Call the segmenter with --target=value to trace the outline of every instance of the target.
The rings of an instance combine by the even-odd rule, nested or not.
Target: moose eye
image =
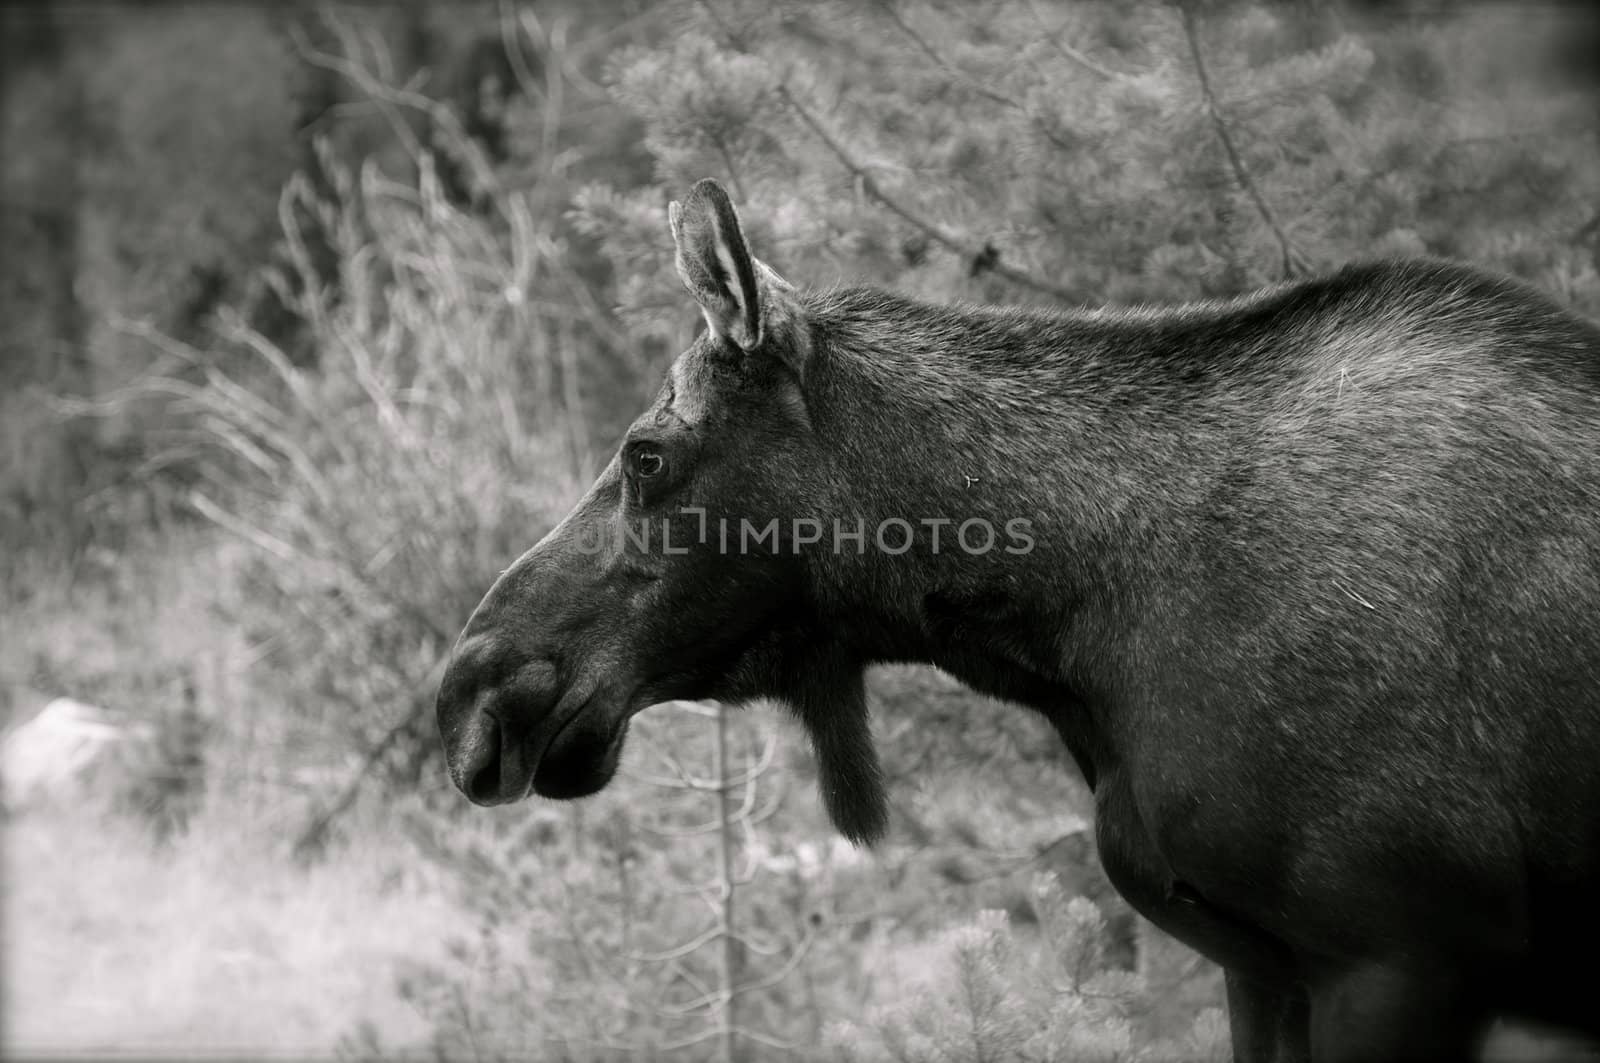
[[[650,478],[658,475],[665,469],[665,459],[659,452],[647,449],[641,449],[635,453],[635,471],[640,478]]]

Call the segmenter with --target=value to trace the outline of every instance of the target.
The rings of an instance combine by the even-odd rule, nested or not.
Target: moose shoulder
[[[1112,883],[1145,915],[1226,967],[1235,1050],[1240,1059],[1465,1058],[1496,1015],[1523,1014],[1599,1032],[1586,970],[1600,942],[1600,328],[1520,284],[1444,262],[1381,262],[1219,303],[1077,313],[926,304],[874,289],[799,292],[753,256],[722,188],[705,180],[669,212],[680,274],[708,324],[575,511],[496,581],[464,630],[438,697],[439,722],[453,779],[477,803],[592,794],[613,777],[631,715],[671,698],[780,699],[800,717],[815,743],[825,804],[844,833],[868,841],[884,829],[884,797],[867,724],[862,671],[874,661],[924,661],[1049,717],[1095,790],[1099,847]]]

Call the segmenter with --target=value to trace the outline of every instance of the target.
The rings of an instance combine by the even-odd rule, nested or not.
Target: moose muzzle
[[[494,805],[518,801],[529,794],[537,768],[554,734],[555,708],[560,696],[555,664],[543,659],[518,660],[493,632],[474,635],[471,624],[462,637],[442,681],[437,702],[438,721],[450,774],[457,787],[477,805]]]

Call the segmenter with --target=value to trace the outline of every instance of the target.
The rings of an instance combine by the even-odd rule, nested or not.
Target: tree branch
[[[1049,295],[1066,303],[1079,304],[1095,301],[1087,294],[1044,279],[1005,264],[995,255],[992,244],[972,242],[927,219],[880,186],[867,166],[859,161],[794,94],[784,82],[778,81],[775,90],[777,95],[796,116],[858,181],[864,194],[935,242],[955,252],[968,262],[983,262],[986,269],[1021,287]],[[724,21],[707,0],[699,0],[699,5],[722,31],[732,47],[742,54],[758,58],[740,35]]]
[[[951,77],[960,80],[974,92],[992,101],[1022,114],[1037,131],[1056,148],[1070,155],[1075,149],[1050,128],[1030,106],[1021,100],[985,85],[959,67],[941,53],[906,21],[894,7],[894,0],[880,0],[880,6],[885,14],[910,41],[938,67]]]
[[[1105,67],[1078,50],[1061,42],[1059,38],[1060,30],[1051,30],[1032,0],[1028,0],[1029,10],[1044,32],[1046,42],[1071,62],[1108,81],[1126,81],[1129,77]]]
[[[318,812],[301,831],[290,849],[295,858],[305,860],[319,851],[334,821],[351,807],[369,775],[387,753],[421,721],[434,702],[429,695],[451,654],[447,651],[439,657],[414,692],[412,706],[403,718],[395,724],[372,746],[337,797]]]
[[[1245,167],[1221,114],[1202,55],[1198,40],[1195,17],[1190,2],[1179,5],[1185,34],[1191,53],[1205,106],[1218,139],[1240,186],[1252,200],[1264,222],[1273,233],[1280,247],[1282,273],[1285,280],[1304,270],[1304,259],[1295,248]]]
[[[965,239],[928,220],[882,188],[867,167],[859,162],[786,87],[780,84],[778,92],[796,115],[859,181],[863,192],[882,206],[936,242],[955,252],[968,262],[984,261],[986,269],[1020,286],[1049,295],[1068,303],[1078,304],[1093,301],[1084,293],[1038,277],[999,261],[991,244],[980,245]]]
[[[734,929],[737,893],[733,870],[735,843],[731,818],[731,795],[729,749],[726,706],[718,703],[713,735],[713,770],[721,785],[718,790],[717,803],[721,827],[717,840],[720,895],[718,922],[722,935],[718,961],[718,991],[721,1006],[716,1008],[719,1063],[735,1063],[735,1029],[737,1022],[735,999],[736,988],[740,981],[741,951]]]
[[[1005,94],[984,85],[957,67],[934,48],[927,40],[908,24],[896,9],[893,0],[880,0],[879,5],[885,16],[935,64],[947,73],[965,83],[975,92],[993,101],[1009,107],[1026,111],[1026,107],[1020,102]]]

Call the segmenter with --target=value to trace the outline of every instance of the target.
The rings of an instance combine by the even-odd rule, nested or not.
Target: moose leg
[[[1234,970],[1225,971],[1230,1030],[1235,1063],[1307,1063],[1310,1057],[1308,999],[1298,988],[1289,988],[1249,977]]]
[[[1369,1063],[1389,1060],[1459,1062],[1478,1058],[1491,1018],[1479,1002],[1444,968],[1424,973],[1382,966],[1366,966],[1318,984],[1311,992],[1310,1023],[1312,1058],[1318,1063]]]

